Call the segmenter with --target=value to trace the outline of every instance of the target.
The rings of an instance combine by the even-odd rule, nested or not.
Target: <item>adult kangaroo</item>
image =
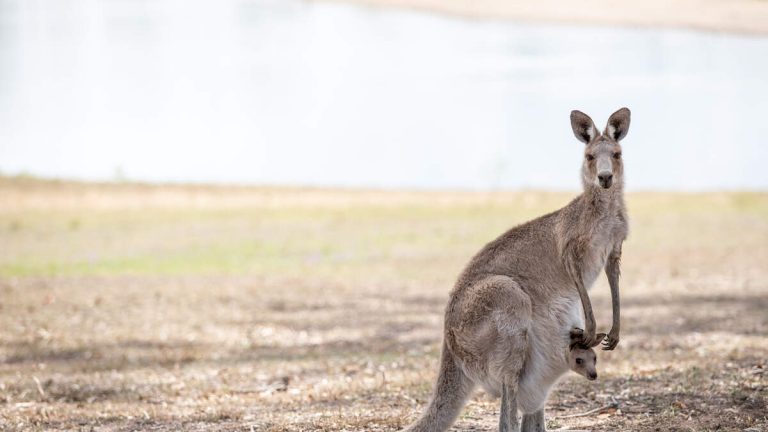
[[[518,408],[523,412],[522,427],[523,432],[545,431],[543,408],[551,388],[569,368],[568,349],[573,347],[571,337],[577,338],[575,346],[586,348],[598,345],[604,336],[603,349],[612,350],[618,345],[620,328],[619,267],[622,244],[629,232],[623,194],[623,166],[619,141],[626,136],[630,122],[630,109],[622,108],[611,115],[602,135],[595,127],[590,117],[579,111],[571,111],[571,125],[576,138],[586,144],[581,173],[583,193],[563,208],[511,229],[487,245],[474,256],[457,280],[445,312],[443,345],[438,378],[429,405],[420,418],[405,430],[416,432],[444,431],[453,423],[474,387],[479,384],[491,393],[502,397],[499,429],[505,432],[521,430],[517,415]],[[595,320],[587,292],[604,267],[612,294],[613,324],[608,336],[595,334]]]

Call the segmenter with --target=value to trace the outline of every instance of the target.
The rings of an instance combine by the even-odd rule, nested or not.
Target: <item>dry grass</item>
[[[454,278],[471,254],[507,227],[566,203],[572,193],[509,193],[397,192],[82,184],[0,178],[0,430],[347,430],[394,431],[414,417],[427,400],[436,369],[442,310]],[[625,248],[623,279],[623,339],[618,351],[600,354],[600,379],[594,384],[574,375],[564,379],[548,405],[549,426],[599,430],[763,430],[767,427],[768,375],[768,195],[759,193],[673,194],[641,193],[628,196],[633,233]],[[498,403],[478,392],[458,422],[455,430],[496,430]],[[605,330],[611,319],[607,285],[602,281],[592,291],[599,327]],[[585,417],[559,418],[615,403],[619,405]]]

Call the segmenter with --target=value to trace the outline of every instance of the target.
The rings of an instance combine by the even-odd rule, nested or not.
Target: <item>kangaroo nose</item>
[[[613,176],[611,172],[604,172],[598,174],[598,179],[602,187],[608,189],[611,185]]]
[[[590,380],[595,380],[597,378],[597,374],[596,372],[592,372],[587,375],[589,375],[588,378]]]

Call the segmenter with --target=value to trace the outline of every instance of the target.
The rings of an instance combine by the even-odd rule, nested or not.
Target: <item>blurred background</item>
[[[579,144],[572,139],[567,114],[577,108],[592,115],[601,128],[610,113],[622,106],[630,106],[636,119],[626,150],[631,166],[628,185],[632,190],[766,189],[768,174],[760,167],[768,158],[768,122],[768,39],[755,35],[659,28],[578,25],[580,20],[563,24],[469,19],[396,9],[385,9],[327,2],[265,1],[178,2],[164,1],[4,1],[0,7],[0,172],[80,179],[408,188],[508,189],[513,188],[577,189]]]
[[[584,1],[353,0],[345,1],[242,0],[204,1],[152,0],[0,0],[0,430],[397,430],[412,421],[428,399],[436,372],[444,306],[456,276],[475,251],[510,227],[565,205],[578,193],[583,145],[572,136],[568,115],[573,108],[589,113],[600,128],[613,111],[627,105],[634,115],[624,149],[631,235],[624,248],[621,346],[601,354],[599,382],[568,376],[553,394],[547,409],[548,427],[599,430],[766,430],[768,426],[768,192],[768,2],[762,0]],[[498,402],[478,391],[454,430],[497,430]],[[591,293],[600,331],[608,330],[611,310],[607,283],[601,279]]]

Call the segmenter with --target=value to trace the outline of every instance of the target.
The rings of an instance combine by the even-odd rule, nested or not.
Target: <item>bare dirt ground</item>
[[[535,192],[497,193],[350,191],[189,186],[97,185],[0,178],[0,430],[71,430],[394,431],[412,421],[427,400],[436,372],[443,308],[454,278],[475,251],[506,228],[563,205],[575,194]],[[627,196],[633,231],[624,251],[622,286],[623,336],[617,351],[598,353],[600,378],[594,383],[569,374],[552,395],[547,410],[549,428],[649,431],[768,430],[768,193],[669,194],[638,193]],[[496,430],[499,403],[478,390],[453,430]],[[607,330],[611,319],[608,287],[602,279],[592,291],[599,330]]]
[[[768,1],[760,0],[585,0],[578,1],[560,0],[540,0],[536,1],[520,0],[333,0],[377,7],[392,7],[424,11],[475,19],[513,20],[523,22],[547,22],[579,25],[583,24],[640,27],[660,27],[760,35],[768,35]]]

